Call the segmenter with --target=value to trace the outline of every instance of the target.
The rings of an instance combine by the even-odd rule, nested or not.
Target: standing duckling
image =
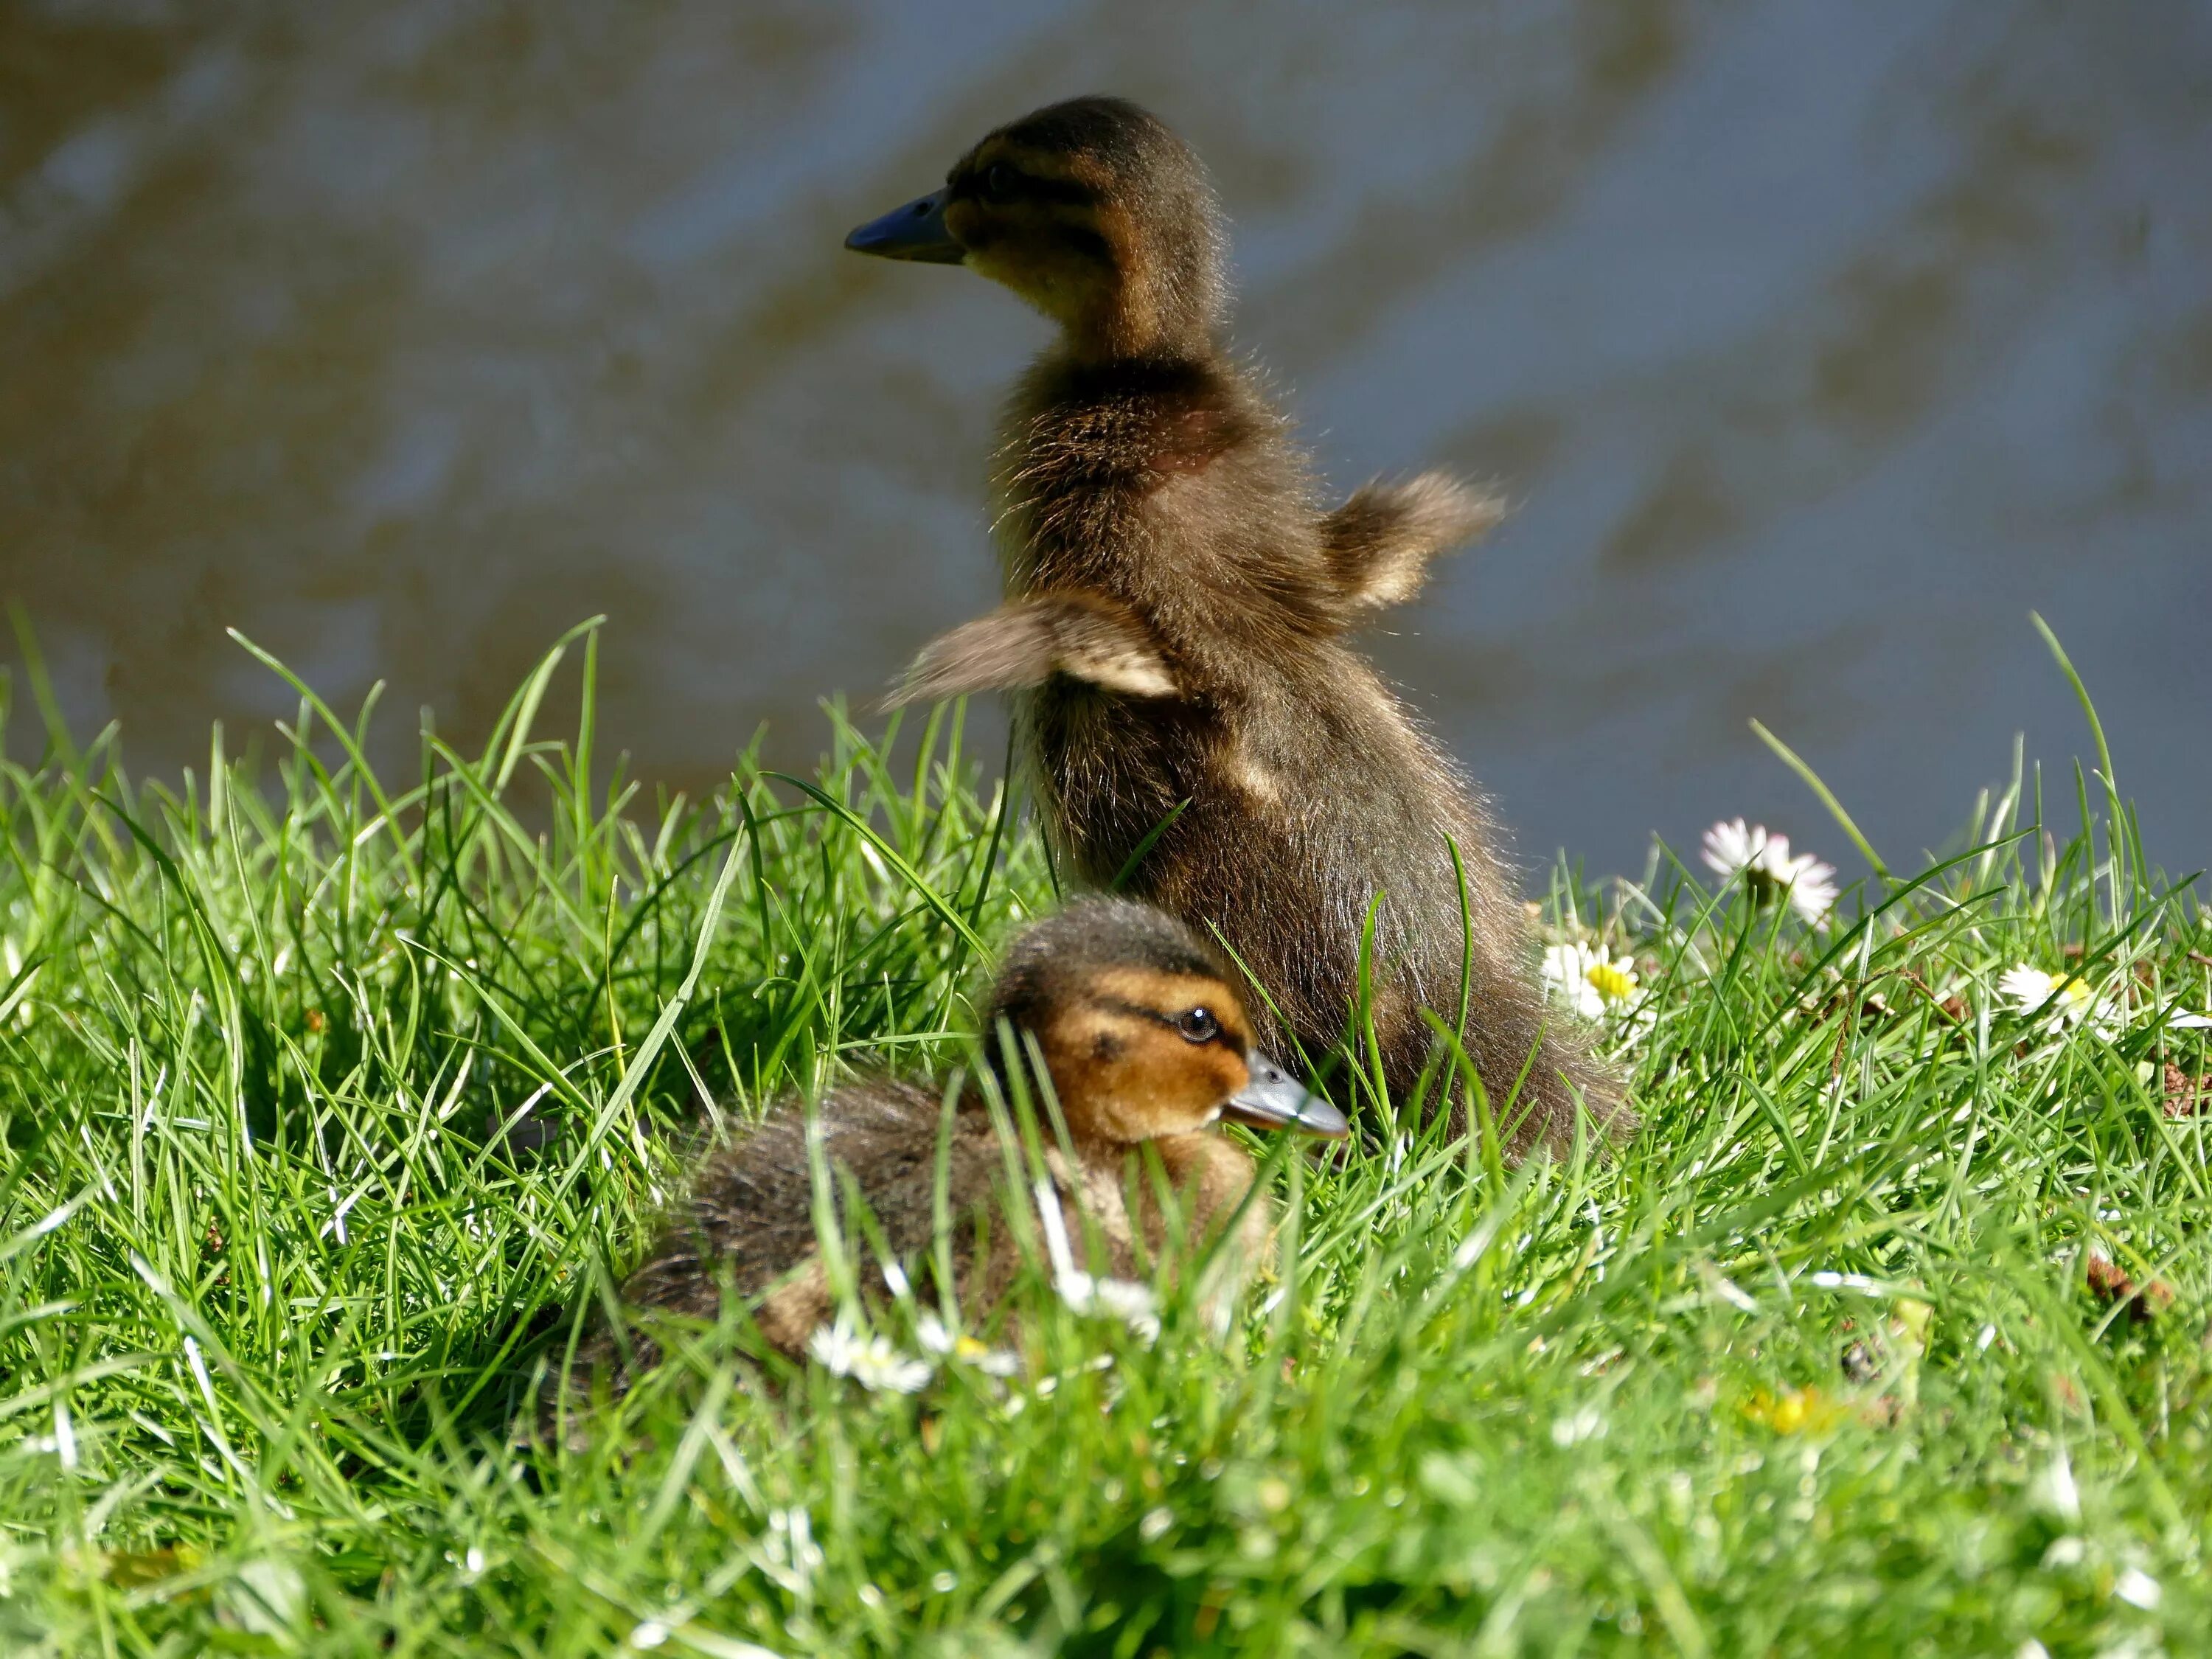
[[[1242,1000],[1218,959],[1184,926],[1155,908],[1126,901],[1092,898],[1028,928],[1012,946],[988,1001],[985,1032],[1004,1022],[1041,1055],[1068,1136],[1066,1151],[1048,1129],[1043,1157],[1059,1200],[1062,1237],[1101,1242],[1108,1273],[1137,1275],[1166,1247],[1205,1244],[1243,1207],[1225,1249],[1231,1269],[1257,1264],[1269,1248],[1273,1224],[1263,1204],[1247,1204],[1255,1164],[1218,1126],[1224,1121],[1337,1138],[1348,1131],[1343,1116],[1275,1067],[1259,1049]],[[707,1159],[687,1197],[621,1291],[625,1305],[711,1320],[728,1290],[749,1300],[762,1336],[793,1359],[836,1310],[820,1249],[806,1111],[788,1101],[750,1133]],[[945,1123],[941,1089],[878,1077],[832,1091],[814,1112],[825,1165],[841,1197],[848,1180],[866,1201],[886,1251],[917,1279],[926,1279],[937,1231],[940,1152],[957,1296],[971,1317],[988,1311],[1019,1273],[1023,1261],[1005,1219],[1009,1152],[974,1085]],[[579,1395],[598,1372],[619,1393],[629,1381],[614,1336],[603,1331],[584,1345],[569,1375]],[[1154,1154],[1176,1200],[1179,1241],[1148,1177],[1130,1180],[1132,1156]],[[631,1337],[632,1366],[650,1361],[650,1344]]]
[[[1493,1103],[1515,1098],[1510,1151],[1568,1140],[1579,1105],[1618,1135],[1633,1125],[1618,1085],[1563,1017],[1547,1013],[1530,963],[1527,920],[1494,852],[1494,829],[1464,777],[1343,634],[1367,617],[1418,592],[1430,559],[1493,524],[1497,502],[1438,474],[1367,486],[1331,513],[1317,503],[1309,463],[1253,374],[1224,351],[1224,239],[1213,191],[1196,155],[1160,121],[1124,100],[1092,96],[1048,106],[990,134],[954,165],[943,188],[851,233],[847,247],[889,258],[968,265],[1031,301],[1061,328],[1013,397],[995,464],[1009,602],[927,646],[893,701],[1011,690],[1050,837],[1081,880],[1103,887],[1128,869],[1127,889],[1220,936],[1267,994],[1290,1036],[1316,1054],[1339,1042],[1358,997],[1364,935],[1376,895],[1370,985],[1387,1087],[1402,1098],[1432,1047],[1424,1008],[1455,1019],[1468,987],[1463,1042]]]

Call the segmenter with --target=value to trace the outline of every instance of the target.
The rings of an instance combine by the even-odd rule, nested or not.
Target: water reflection
[[[1432,462],[1504,480],[1521,514],[1376,644],[1540,854],[1565,843],[1610,868],[1723,811],[1768,815],[1832,854],[1835,837],[1744,728],[1756,714],[1811,757],[1892,853],[1943,836],[2022,729],[2048,757],[2086,749],[2075,712],[2024,620],[2049,616],[2095,688],[2156,852],[2192,868],[2212,793],[2201,758],[2212,684],[2212,28],[2203,9],[1972,3],[1884,9],[1591,3],[1309,7],[472,4],[335,0],[307,11],[114,3],[0,8],[0,589],[27,607],[82,726],[120,717],[136,768],[168,770],[203,755],[210,719],[250,726],[289,708],[283,688],[222,637],[234,624],[295,664],[343,707],[380,675],[459,737],[482,732],[543,644],[585,614],[608,611],[606,729],[648,777],[696,787],[764,720],[786,760],[819,746],[818,696],[881,686],[919,642],[990,599],[980,472],[995,401],[1043,326],[965,272],[890,270],[839,252],[846,226],[927,185],[980,130],[1051,96],[1110,88],[1158,106],[1210,158],[1237,222],[1241,337],[1279,372],[1333,479]]]

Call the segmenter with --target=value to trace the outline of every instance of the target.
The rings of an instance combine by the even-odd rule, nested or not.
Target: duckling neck
[[[1179,363],[1209,364],[1221,359],[1220,322],[1214,307],[1199,296],[1158,291],[1158,285],[1124,281],[1107,295],[1062,319],[1062,348],[1068,360],[1087,368],[1173,366]]]

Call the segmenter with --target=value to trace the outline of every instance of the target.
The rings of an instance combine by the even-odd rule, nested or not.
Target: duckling
[[[1101,1240],[1109,1273],[1133,1275],[1172,1242],[1201,1244],[1234,1221],[1223,1250],[1233,1274],[1258,1265],[1270,1247],[1273,1224],[1264,1205],[1246,1203],[1255,1170],[1250,1155],[1219,1131],[1223,1121],[1341,1138],[1349,1127],[1340,1114],[1286,1075],[1258,1048],[1254,1024],[1220,959],[1185,926],[1155,908],[1124,900],[1088,899],[1026,929],[1012,945],[988,1000],[986,1033],[1001,1022],[1036,1046],[1068,1136],[1065,1150],[1048,1131],[1044,1158],[1060,1200],[1061,1236]],[[807,1113],[787,1101],[749,1134],[706,1159],[690,1190],[620,1293],[625,1306],[711,1319],[727,1288],[750,1301],[757,1328],[770,1346],[795,1359],[835,1309],[818,1240]],[[814,1113],[827,1167],[865,1198],[888,1255],[924,1282],[936,1236],[941,1139],[956,1292],[964,1310],[982,1313],[1002,1297],[1022,1266],[1010,1229],[993,1221],[1006,1200],[1009,1153],[976,1084],[966,1087],[947,1123],[942,1089],[878,1076],[832,1091]],[[581,1348],[568,1387],[581,1390],[599,1373],[619,1393],[653,1350],[648,1339],[629,1337],[631,1366],[617,1364],[618,1339],[602,1331]],[[1176,1200],[1170,1212],[1148,1179],[1129,1180],[1131,1158],[1141,1151],[1155,1155]],[[1007,1056],[993,1058],[1003,1087]]]
[[[1634,1123],[1619,1085],[1565,1017],[1548,1013],[1532,969],[1527,918],[1509,883],[1486,805],[1344,632],[1420,589],[1432,558],[1487,529],[1501,514],[1496,499],[1437,473],[1368,484],[1332,511],[1318,502],[1310,463],[1253,371],[1226,353],[1224,235],[1214,192],[1195,154],[1159,120],[1128,101],[1095,95],[1048,106],[990,133],[953,165],[944,187],[852,232],[847,247],[885,258],[966,265],[1012,289],[1060,325],[1012,399],[994,465],[1008,603],[927,646],[890,702],[1009,690],[1048,835],[1065,866],[1092,887],[1115,883],[1222,939],[1270,1000],[1260,1040],[1322,1053],[1341,1039],[1359,994],[1364,936],[1373,911],[1369,999],[1388,1091],[1402,1099],[1432,1051],[1426,1009],[1455,1022],[1491,1101],[1514,1103],[1508,1152],[1568,1140],[1579,1108],[1618,1136]]]

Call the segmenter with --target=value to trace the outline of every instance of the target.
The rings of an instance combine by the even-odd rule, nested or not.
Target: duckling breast
[[[1102,1248],[1104,1269],[1120,1276],[1142,1273],[1163,1251],[1182,1252],[1210,1243],[1223,1226],[1235,1224],[1237,1235],[1227,1242],[1226,1255],[1255,1262],[1263,1255],[1272,1235],[1273,1212],[1264,1200],[1248,1202],[1255,1171],[1252,1158],[1217,1127],[1150,1140],[1136,1152],[1116,1146],[1079,1147],[1072,1162],[1055,1146],[1044,1154],[1061,1200],[1071,1239],[1088,1237]],[[1162,1208],[1152,1182],[1131,1162],[1147,1155],[1158,1157],[1176,1206],[1173,1217]],[[1133,1192],[1139,1200],[1133,1213],[1128,1201]]]

